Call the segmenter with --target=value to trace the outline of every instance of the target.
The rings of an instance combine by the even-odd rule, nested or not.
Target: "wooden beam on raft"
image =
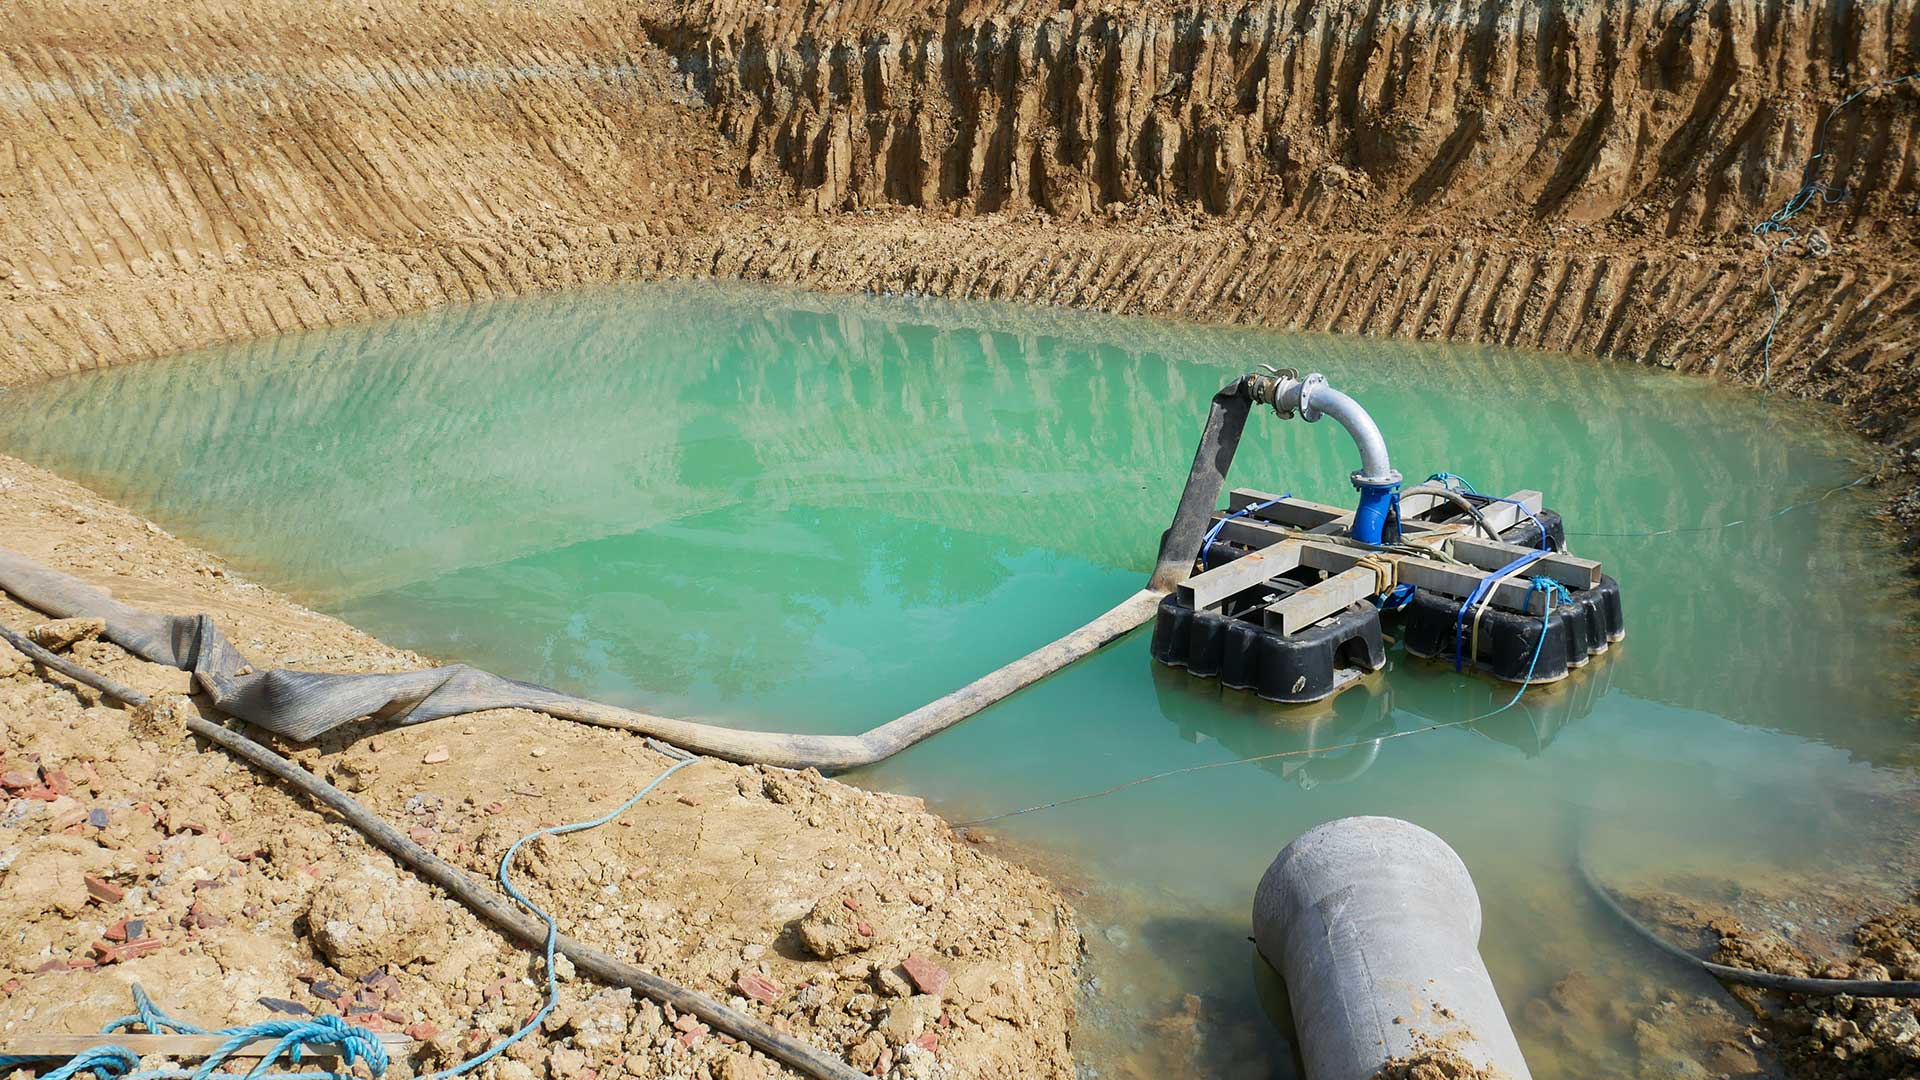
[[[226,1035],[116,1034],[28,1034],[9,1036],[0,1047],[0,1052],[9,1055],[72,1057],[103,1046],[122,1047],[142,1057],[155,1054],[178,1058],[205,1058],[219,1050],[231,1037]],[[262,1058],[281,1041],[276,1038],[262,1038],[246,1044],[230,1056],[246,1058]],[[342,1057],[340,1045],[331,1043],[303,1043],[303,1060],[315,1058],[336,1059]],[[400,1033],[379,1033],[378,1038],[391,1054],[410,1052],[416,1045],[415,1041]]]
[[[1261,550],[1189,578],[1176,587],[1179,593],[1196,611],[1208,609],[1249,588],[1278,576],[1300,565],[1300,544],[1282,537],[1281,541],[1264,544]]]
[[[1283,634],[1292,634],[1381,591],[1380,576],[1371,566],[1357,566],[1290,594],[1267,606],[1264,613],[1264,625]]]

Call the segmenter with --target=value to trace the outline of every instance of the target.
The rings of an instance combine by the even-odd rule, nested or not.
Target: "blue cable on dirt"
[[[1807,182],[1778,209],[1751,228],[1751,233],[1766,245],[1762,274],[1773,302],[1773,313],[1762,340],[1763,354],[1762,387],[1769,384],[1771,372],[1771,346],[1778,325],[1785,312],[1785,304],[1772,278],[1772,263],[1775,256],[1801,235],[1788,223],[1819,198],[1823,206],[1843,201],[1849,197],[1849,190],[1815,179]],[[1823,120],[1816,141],[1816,148],[1803,170],[1803,177],[1812,175],[1818,163],[1825,157],[1828,131],[1835,116],[1859,98],[1874,91],[1899,85],[1920,78],[1920,71],[1870,85],[1847,96],[1834,106]]]
[[[559,932],[557,921],[523,894],[510,878],[509,871],[513,860],[522,847],[542,837],[564,835],[599,827],[619,817],[679,770],[694,763],[698,758],[666,744],[649,739],[647,744],[657,751],[677,760],[627,800],[602,816],[589,820],[539,829],[516,840],[502,856],[497,877],[503,888],[516,902],[542,920],[547,926],[544,954],[547,982],[547,1001],[525,1026],[479,1054],[450,1068],[429,1074],[422,1080],[446,1080],[463,1075],[498,1055],[538,1028],[557,1006],[559,990],[555,961]]]
[[[384,1074],[390,1063],[385,1046],[375,1032],[331,1015],[300,1019],[276,1019],[214,1032],[174,1018],[159,1009],[141,986],[133,986],[135,1012],[106,1024],[103,1034],[142,1026],[148,1033],[205,1034],[231,1036],[196,1069],[162,1068],[135,1072],[139,1057],[126,1047],[103,1045],[71,1057],[39,1080],[70,1080],[84,1074],[102,1080],[346,1080],[355,1064],[363,1061],[374,1078]],[[522,848],[537,839],[592,829],[616,819],[679,770],[697,761],[696,756],[650,739],[647,744],[675,762],[618,807],[595,819],[539,829],[516,840],[501,857],[497,877],[509,897],[547,924],[544,956],[547,978],[547,1001],[526,1025],[484,1051],[456,1065],[427,1075],[423,1080],[451,1080],[472,1071],[532,1033],[557,1008],[559,989],[555,960],[559,931],[556,919],[525,896],[510,877],[511,862]],[[270,1073],[264,1071],[283,1057],[297,1066],[309,1045],[338,1046],[342,1070]],[[245,1074],[217,1071],[219,1066],[244,1047],[263,1038],[280,1040]],[[0,1055],[0,1071],[61,1059],[38,1056]]]

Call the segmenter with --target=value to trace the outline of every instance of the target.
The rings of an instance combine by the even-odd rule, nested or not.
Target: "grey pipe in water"
[[[1530,1080],[1528,1069],[1478,949],[1482,913],[1472,879],[1459,857],[1437,836],[1408,822],[1384,817],[1350,817],[1319,826],[1290,843],[1269,867],[1256,892],[1252,922],[1257,946],[1286,982],[1297,1042],[1309,1080],[1371,1080],[1387,1061],[1429,1049],[1446,1049],[1509,1080]]]

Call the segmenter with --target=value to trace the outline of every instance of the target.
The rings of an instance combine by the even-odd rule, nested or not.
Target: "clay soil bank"
[[[1914,433],[1918,86],[1872,90],[1826,124],[1838,99],[1919,67],[1920,2],[1669,0],[1551,5],[1488,0],[980,4],[853,0],[849,4],[464,0],[26,1],[9,6],[0,81],[0,383],[152,357],[192,346],[589,281],[716,276],[774,280],[829,290],[911,291],[1385,336],[1450,339],[1593,353],[1757,383],[1842,404],[1869,434],[1905,448]],[[1768,356],[1762,341],[1774,310],[1752,229],[1810,179],[1848,190],[1793,221],[1803,235],[1771,264],[1785,307]]]

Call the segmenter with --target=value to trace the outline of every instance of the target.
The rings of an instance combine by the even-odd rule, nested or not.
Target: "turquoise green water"
[[[1341,749],[1177,776],[989,826],[1084,887],[1092,956],[1081,1054],[1100,1075],[1290,1075],[1287,1051],[1252,1004],[1245,912],[1254,882],[1279,847],[1312,824],[1355,812],[1400,815],[1440,832],[1473,868],[1487,912],[1486,952],[1540,1077],[1633,1075],[1635,1048],[1617,1031],[1575,1045],[1535,1000],[1572,971],[1629,997],[1653,978],[1713,992],[1649,958],[1585,901],[1569,870],[1582,835],[1610,874],[1685,871],[1730,878],[1808,874],[1872,856],[1879,800],[1911,790],[1910,657],[1898,565],[1875,537],[1862,488],[1777,518],[1765,515],[1857,477],[1859,452],[1820,415],[1655,371],[1548,356],[1215,329],[998,307],[702,287],[654,287],[505,302],[201,353],[0,393],[0,448],[79,479],[232,558],[243,570],[398,644],[623,704],[743,726],[847,733],[893,717],[1070,629],[1138,587],[1151,563],[1213,390],[1259,361],[1324,371],[1378,417],[1403,473],[1448,469],[1496,491],[1538,487],[1567,518],[1575,552],[1603,560],[1624,585],[1630,638],[1589,670],[1482,725],[1373,743],[1380,736],[1485,713],[1512,691],[1395,655],[1386,676],[1319,709],[1284,711],[1153,665],[1138,634],[855,781],[924,795],[956,821],[1093,792],[1146,773],[1291,749]],[[1231,480],[1349,504],[1353,449],[1338,428],[1253,418]],[[1671,528],[1702,529],[1660,537],[1595,535]],[[1164,1022],[1192,994],[1191,1023]]]

